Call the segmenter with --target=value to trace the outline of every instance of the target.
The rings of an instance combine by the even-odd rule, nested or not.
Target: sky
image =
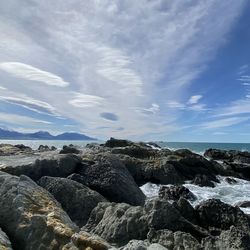
[[[56,134],[63,132],[78,132],[101,139],[112,137],[140,140],[221,142],[250,142],[250,2],[246,0],[174,0],[42,0],[9,0],[0,2],[0,127],[22,132],[47,131]]]

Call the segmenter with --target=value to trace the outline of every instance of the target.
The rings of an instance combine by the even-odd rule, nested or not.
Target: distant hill
[[[0,128],[0,139],[19,140],[97,140],[97,139],[87,136],[83,134],[77,133],[73,133],[69,132],[61,134],[54,136],[49,133],[50,132],[44,131],[40,131],[33,133],[22,133],[5,129]]]

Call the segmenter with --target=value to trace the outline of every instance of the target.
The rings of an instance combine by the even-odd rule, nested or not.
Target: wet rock
[[[109,242],[114,243],[120,246],[127,244],[130,240],[134,239],[141,240],[146,239],[147,234],[148,230],[147,219],[143,207],[134,207],[124,203],[117,204],[113,203],[99,203],[97,207],[92,211],[90,218],[87,224],[82,228],[85,230],[100,236]]]
[[[192,236],[190,234],[178,231],[177,232],[173,232],[167,229],[155,231],[154,229],[151,229],[148,234],[147,237],[150,243],[158,243],[165,247],[169,250],[181,249],[186,250],[201,250],[201,246],[199,242]]]
[[[63,148],[59,153],[60,154],[79,154],[81,151],[77,149],[77,148],[72,145],[71,147],[71,145],[69,146],[64,145]]]
[[[213,249],[214,250],[219,250],[223,249],[230,250],[249,250],[250,248],[250,238],[249,231],[240,230],[240,229],[233,226],[228,230],[226,231],[222,231],[220,235],[216,237],[208,237],[203,239],[202,242],[202,249],[207,250]]]
[[[12,250],[11,242],[10,242],[8,237],[1,229],[0,227],[0,249],[3,250]]]
[[[243,201],[236,203],[235,206],[242,207],[242,208],[246,208],[250,207],[250,201]]]
[[[125,202],[132,205],[143,205],[145,200],[145,196],[137,185],[125,166],[118,158],[112,155],[103,153],[105,154],[90,155],[88,161],[79,168],[77,173],[83,176],[86,181],[87,186],[101,194],[109,200],[115,202]]]
[[[38,151],[43,152],[50,151],[51,150],[48,145],[41,145],[38,147]]]
[[[28,177],[24,176],[17,177],[1,172],[0,175],[0,225],[10,238],[14,249],[23,249],[27,250],[40,249],[62,249],[67,244],[73,242],[73,236],[79,230],[62,209],[59,203],[47,191],[40,187]],[[84,249],[90,246],[90,249],[94,249],[91,244],[92,242],[82,239],[77,246],[74,244],[77,249]]]
[[[33,150],[29,147],[22,144],[18,144],[13,147],[15,147],[21,150],[22,151],[31,151]]]
[[[40,179],[42,176],[65,177],[75,172],[75,168],[76,169],[78,165],[81,165],[81,159],[78,157],[74,155],[54,155],[48,158],[41,158],[34,161],[33,163],[21,165],[18,165],[14,167],[10,166],[4,166],[0,168],[0,172],[1,171],[18,176],[23,175],[25,175],[36,181]]]
[[[200,174],[196,175],[194,179],[191,182],[192,184],[197,185],[202,187],[206,186],[211,187],[215,187],[215,184],[205,175],[198,175]]]
[[[225,180],[226,182],[232,185],[237,183],[237,182],[234,178],[226,177]]]
[[[133,145],[133,142],[127,140],[117,139],[111,137],[109,140],[108,139],[104,145],[107,147],[113,148],[116,147],[124,147]]]
[[[224,203],[217,199],[210,199],[208,200],[203,202],[199,205],[197,206],[195,210],[197,211],[199,223],[202,227],[206,228],[213,227],[225,230],[229,229],[231,225],[247,230],[249,230],[248,218],[238,207],[234,207]]]
[[[79,183],[69,179],[54,177],[42,177],[38,182],[39,185],[51,193],[62,206],[62,207],[68,214],[73,222],[74,222],[80,227],[84,225],[87,221],[89,217],[92,210],[97,206],[99,202],[104,202],[107,200],[98,193]]]
[[[211,149],[206,150],[204,154],[204,156],[215,160],[230,160],[231,158],[231,156],[228,151],[224,150],[215,149],[209,148]]]
[[[179,200],[181,197],[186,199],[193,200],[193,202],[196,198],[196,196],[187,188],[183,186],[162,186],[159,191],[159,197],[168,200]]]

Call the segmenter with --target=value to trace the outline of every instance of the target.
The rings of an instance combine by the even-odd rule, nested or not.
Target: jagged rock
[[[193,201],[197,199],[196,198],[194,194],[187,188],[183,186],[162,186],[159,191],[159,197],[168,200],[179,200],[181,197],[186,199],[193,200]]]
[[[172,205],[167,201],[165,200],[160,199],[156,198],[158,199],[149,200],[145,205],[145,209],[148,216],[148,224],[150,228],[154,228],[156,230],[167,229],[175,232],[176,231],[181,231],[189,233],[196,238],[199,239],[206,237],[208,234],[208,232],[197,226],[193,224],[181,216],[180,212]]]
[[[72,145],[73,146],[69,145],[70,146],[64,145],[63,148],[59,153],[60,154],[79,154],[81,151],[77,149],[77,148]]]
[[[135,182],[133,178],[128,171],[122,162],[116,157],[112,155],[103,153],[105,154],[90,155],[88,160],[86,164],[83,164],[81,168],[79,168],[77,173],[83,176],[86,181],[87,186],[101,194],[109,200],[116,202],[125,202],[132,205],[143,205],[145,200],[145,196]]]
[[[203,202],[197,206],[195,210],[197,211],[199,223],[202,227],[206,228],[213,227],[218,228],[223,230],[227,230],[228,229],[233,225],[240,228],[244,228],[245,230],[249,230],[248,218],[238,207],[234,207],[224,203],[217,199],[210,199]]]
[[[219,250],[223,249],[228,250],[249,250],[250,248],[250,236],[249,231],[240,230],[240,229],[233,226],[231,226],[229,230],[226,231],[222,231],[222,232],[219,236],[215,237],[208,237],[203,239],[202,242],[202,249],[207,250],[213,249],[214,250]]]
[[[49,151],[51,150],[48,145],[41,145],[38,147],[38,151],[44,152]]]
[[[42,177],[42,176],[65,177],[66,177],[74,172],[77,167],[77,166],[81,164],[81,159],[78,157],[74,155],[55,155],[48,158],[43,158],[35,160],[35,162],[26,165],[8,166],[4,166],[0,168],[0,172],[1,171],[18,176],[23,175],[25,175],[36,181]]]
[[[29,178],[23,175],[19,177],[0,172],[0,225],[10,238],[14,249],[22,249],[26,250],[41,249],[66,249],[63,247],[71,242],[79,249],[83,249],[90,247],[89,249],[95,250],[93,242],[82,238],[75,242],[74,239],[74,235],[78,230],[77,226],[73,223],[68,216],[62,209],[59,203],[45,190],[39,186]],[[105,246],[105,245],[100,240],[99,244]]]
[[[3,250],[12,250],[11,242],[10,241],[8,237],[1,229],[0,227],[0,249]]]
[[[78,174],[74,174],[76,173],[70,175],[66,178],[74,181],[75,181],[83,185],[87,186],[87,182],[86,178]]]
[[[235,206],[242,207],[242,208],[246,208],[250,207],[250,201],[243,201],[236,203]]]
[[[128,242],[128,244],[118,249],[121,250],[147,250],[149,245],[148,243],[142,240],[132,240]]]
[[[83,228],[85,230],[100,236],[106,240],[111,243],[115,243],[120,246],[127,244],[130,240],[135,239],[145,239],[148,231],[147,218],[144,212],[143,207],[134,207],[124,203],[117,204],[113,203],[99,203],[98,205],[92,212],[88,222]]]
[[[191,222],[195,224],[197,224],[196,212],[195,210],[189,202],[185,199],[181,197],[178,201],[179,202],[174,202],[173,204],[175,207],[181,214],[184,218]]]
[[[69,179],[54,177],[42,177],[38,182],[39,185],[51,193],[62,206],[63,209],[67,212],[73,222],[74,221],[80,227],[84,225],[87,221],[89,217],[92,210],[97,206],[99,202],[104,202],[107,200],[98,193],[79,183]]]
[[[28,146],[26,146],[22,144],[18,144],[13,147],[15,147],[21,150],[22,151],[32,151],[32,148]]]
[[[155,231],[154,229],[151,229],[148,234],[147,237],[150,243],[158,243],[165,247],[169,250],[175,250],[179,249],[186,250],[201,250],[201,246],[199,242],[192,236],[188,233],[180,232],[181,231],[173,232],[167,229]]]
[[[134,144],[133,142],[127,140],[117,139],[111,137],[109,140],[108,139],[104,145],[107,147],[113,148],[116,147],[123,147],[130,146]]]
[[[224,150],[214,149],[211,148],[209,149],[204,152],[204,156],[215,160],[229,160],[231,157],[228,151]]]
[[[200,187],[206,186],[211,187],[215,187],[215,184],[205,175],[198,175],[200,174],[196,175],[194,179],[193,179],[191,183],[195,185],[202,186]]]

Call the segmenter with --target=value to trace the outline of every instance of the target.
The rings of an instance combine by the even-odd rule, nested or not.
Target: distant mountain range
[[[33,133],[22,133],[10,130],[0,128],[0,139],[19,140],[98,140],[94,138],[92,138],[83,134],[77,133],[68,132],[54,136],[49,133],[50,132],[44,131],[40,131]]]

